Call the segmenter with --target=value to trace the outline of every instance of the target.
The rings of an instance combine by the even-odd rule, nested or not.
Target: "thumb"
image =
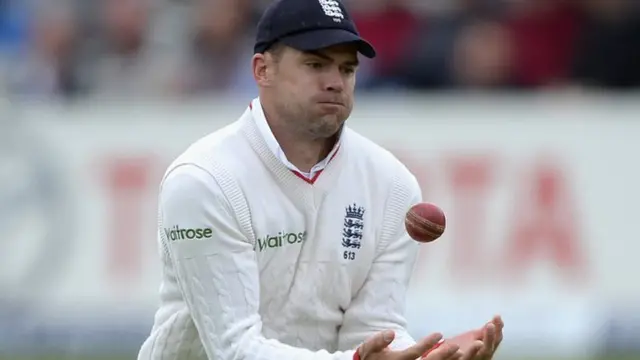
[[[366,358],[366,356],[370,354],[379,352],[387,348],[395,338],[395,333],[391,330],[385,330],[377,333],[363,343],[358,350],[362,359]]]

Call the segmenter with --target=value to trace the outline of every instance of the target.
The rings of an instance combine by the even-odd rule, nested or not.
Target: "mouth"
[[[345,105],[341,102],[336,102],[322,101],[324,102],[319,102],[319,104],[326,105],[339,106],[343,106]]]

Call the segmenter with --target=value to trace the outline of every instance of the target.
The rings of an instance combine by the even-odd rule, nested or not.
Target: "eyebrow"
[[[305,51],[304,53],[306,54],[315,56],[323,59],[329,61],[333,62],[336,60],[323,53],[318,51],[313,50],[311,51]],[[351,60],[347,61],[344,62],[344,65],[357,67],[359,64],[359,60],[358,62],[357,57],[355,60]]]

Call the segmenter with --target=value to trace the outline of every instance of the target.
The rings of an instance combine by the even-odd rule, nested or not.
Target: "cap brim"
[[[344,44],[353,43],[357,45],[357,51],[368,58],[373,58],[377,55],[374,48],[371,44],[354,33],[341,29],[318,29],[284,37],[280,39],[280,42],[295,49],[302,51],[313,51],[337,45]]]

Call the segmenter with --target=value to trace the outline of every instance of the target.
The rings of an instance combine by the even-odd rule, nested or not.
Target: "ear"
[[[270,73],[269,64],[273,62],[268,59],[268,54],[259,54],[254,55],[252,59],[252,67],[254,79],[259,87],[269,87],[271,84],[271,78]]]

